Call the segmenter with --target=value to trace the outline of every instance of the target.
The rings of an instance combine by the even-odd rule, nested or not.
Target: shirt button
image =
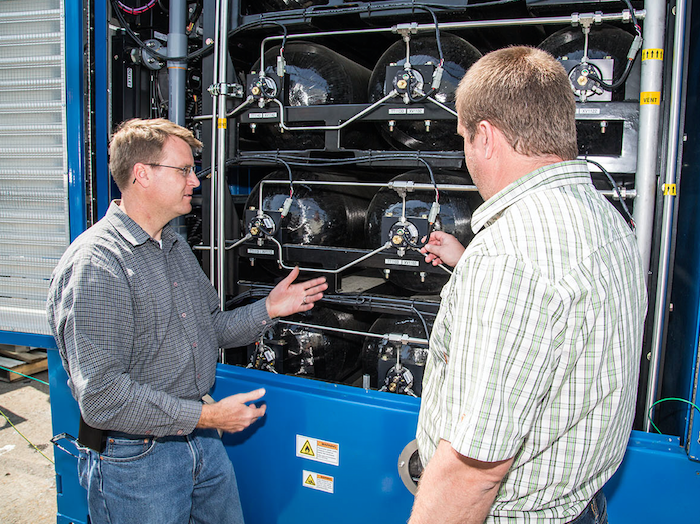
[[[175,281],[173,284],[174,287],[177,287],[178,285],[177,281],[176,283]]]
[[[199,372],[197,375],[198,380],[199,379],[201,378],[201,374]]]
[[[262,323],[264,325],[267,323],[266,320],[263,320]]]
[[[183,430],[178,430],[177,433],[178,435],[182,435],[183,434]]]
[[[186,318],[186,313],[183,313],[181,314],[182,318]]]
[[[197,347],[197,343],[195,342],[191,345],[195,348]]]

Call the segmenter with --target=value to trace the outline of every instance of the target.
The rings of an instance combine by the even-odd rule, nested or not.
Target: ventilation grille
[[[68,178],[66,153],[65,46],[64,8],[62,0],[0,0],[0,330],[41,334],[50,334],[44,311],[50,274],[70,241],[68,213]]]

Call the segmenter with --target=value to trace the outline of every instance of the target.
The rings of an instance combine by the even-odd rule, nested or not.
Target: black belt
[[[109,431],[103,431],[104,437],[107,437],[138,440],[151,439],[156,438],[152,435],[143,435],[131,434],[123,432],[109,430]]]

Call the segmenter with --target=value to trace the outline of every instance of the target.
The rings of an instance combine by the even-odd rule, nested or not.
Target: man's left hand
[[[299,312],[308,311],[314,307],[314,303],[323,297],[323,292],[328,286],[324,277],[317,278],[301,283],[293,284],[294,280],[299,276],[299,268],[295,267],[286,278],[277,284],[269,294],[266,300],[266,306],[270,318],[283,317]]]

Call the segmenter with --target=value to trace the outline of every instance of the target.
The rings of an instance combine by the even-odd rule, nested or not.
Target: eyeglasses
[[[191,174],[189,173],[195,174],[195,166],[189,166],[179,167],[166,165],[149,163],[148,165],[154,167],[161,167],[179,170],[185,178]]]

